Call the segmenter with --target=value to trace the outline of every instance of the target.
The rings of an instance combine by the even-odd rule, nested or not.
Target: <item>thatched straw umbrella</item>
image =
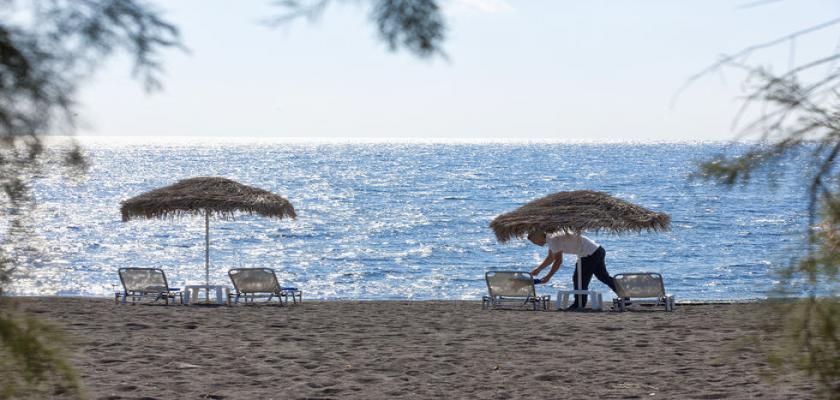
[[[531,233],[543,233],[547,235],[561,232],[581,235],[582,231],[605,231],[613,233],[648,231],[664,231],[670,229],[670,215],[651,211],[601,192],[584,190],[555,193],[532,201],[511,212],[500,215],[493,220],[490,225],[499,241],[503,243],[515,237],[523,237]],[[578,288],[582,287],[580,257],[577,259],[577,276]]]
[[[134,218],[173,218],[188,215],[205,215],[205,275],[206,285],[209,285],[209,218],[211,214],[223,219],[231,218],[237,213],[256,214],[268,217],[281,219],[287,217],[295,218],[296,214],[293,206],[287,199],[265,190],[241,184],[229,179],[218,177],[197,177],[182,180],[174,184],[144,193],[121,202],[122,221],[126,222]]]

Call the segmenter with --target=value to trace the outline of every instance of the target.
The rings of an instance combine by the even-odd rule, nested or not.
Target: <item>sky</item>
[[[734,69],[706,75],[681,91],[688,78],[725,55],[840,16],[840,3],[830,0],[781,0],[750,7],[754,0],[440,0],[449,27],[443,48],[449,58],[421,59],[405,51],[390,52],[368,17],[370,1],[334,0],[317,20],[300,19],[275,28],[263,22],[284,12],[269,0],[181,0],[151,3],[179,28],[188,51],[164,51],[163,91],[148,93],[131,75],[131,62],[123,56],[108,61],[80,90],[79,136],[265,138],[274,140],[445,141],[661,141],[731,140],[737,133],[731,124],[740,104],[744,76]],[[840,43],[840,25],[753,54],[748,61],[782,71],[792,63],[800,63],[834,52]]]

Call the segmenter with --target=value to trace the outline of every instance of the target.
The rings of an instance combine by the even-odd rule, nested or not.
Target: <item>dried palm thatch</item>
[[[559,192],[532,201],[511,212],[500,215],[493,220],[490,225],[499,241],[504,243],[515,237],[523,237],[530,233],[544,233],[598,231],[602,230],[614,233],[646,230],[661,231],[670,229],[670,215],[651,211],[601,192],[581,190],[579,191]]]
[[[281,219],[285,217],[295,218],[296,214],[293,206],[287,199],[265,190],[241,184],[229,179],[218,177],[196,177],[182,180],[172,185],[153,190],[123,201],[121,207],[122,221],[128,221],[133,218],[155,218],[178,217],[183,215],[212,214],[222,218],[228,218],[239,212]]]

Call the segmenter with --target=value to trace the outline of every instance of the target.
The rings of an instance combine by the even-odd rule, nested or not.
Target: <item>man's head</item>
[[[546,241],[546,236],[544,233],[540,232],[532,232],[528,234],[527,239],[533,243],[537,245],[541,246],[545,245]]]

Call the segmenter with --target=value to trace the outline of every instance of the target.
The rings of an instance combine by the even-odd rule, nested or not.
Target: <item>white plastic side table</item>
[[[229,296],[230,288],[224,285],[185,285],[184,305],[188,305],[199,300],[200,291],[204,289],[207,302],[209,303],[211,298],[210,295],[211,290],[215,292],[215,304],[225,304],[226,300]]]
[[[556,302],[555,301],[556,310],[566,309],[569,305],[569,300],[572,295],[589,295],[591,308],[593,310],[599,311],[603,309],[602,295],[600,292],[588,290],[562,290],[558,292]]]

